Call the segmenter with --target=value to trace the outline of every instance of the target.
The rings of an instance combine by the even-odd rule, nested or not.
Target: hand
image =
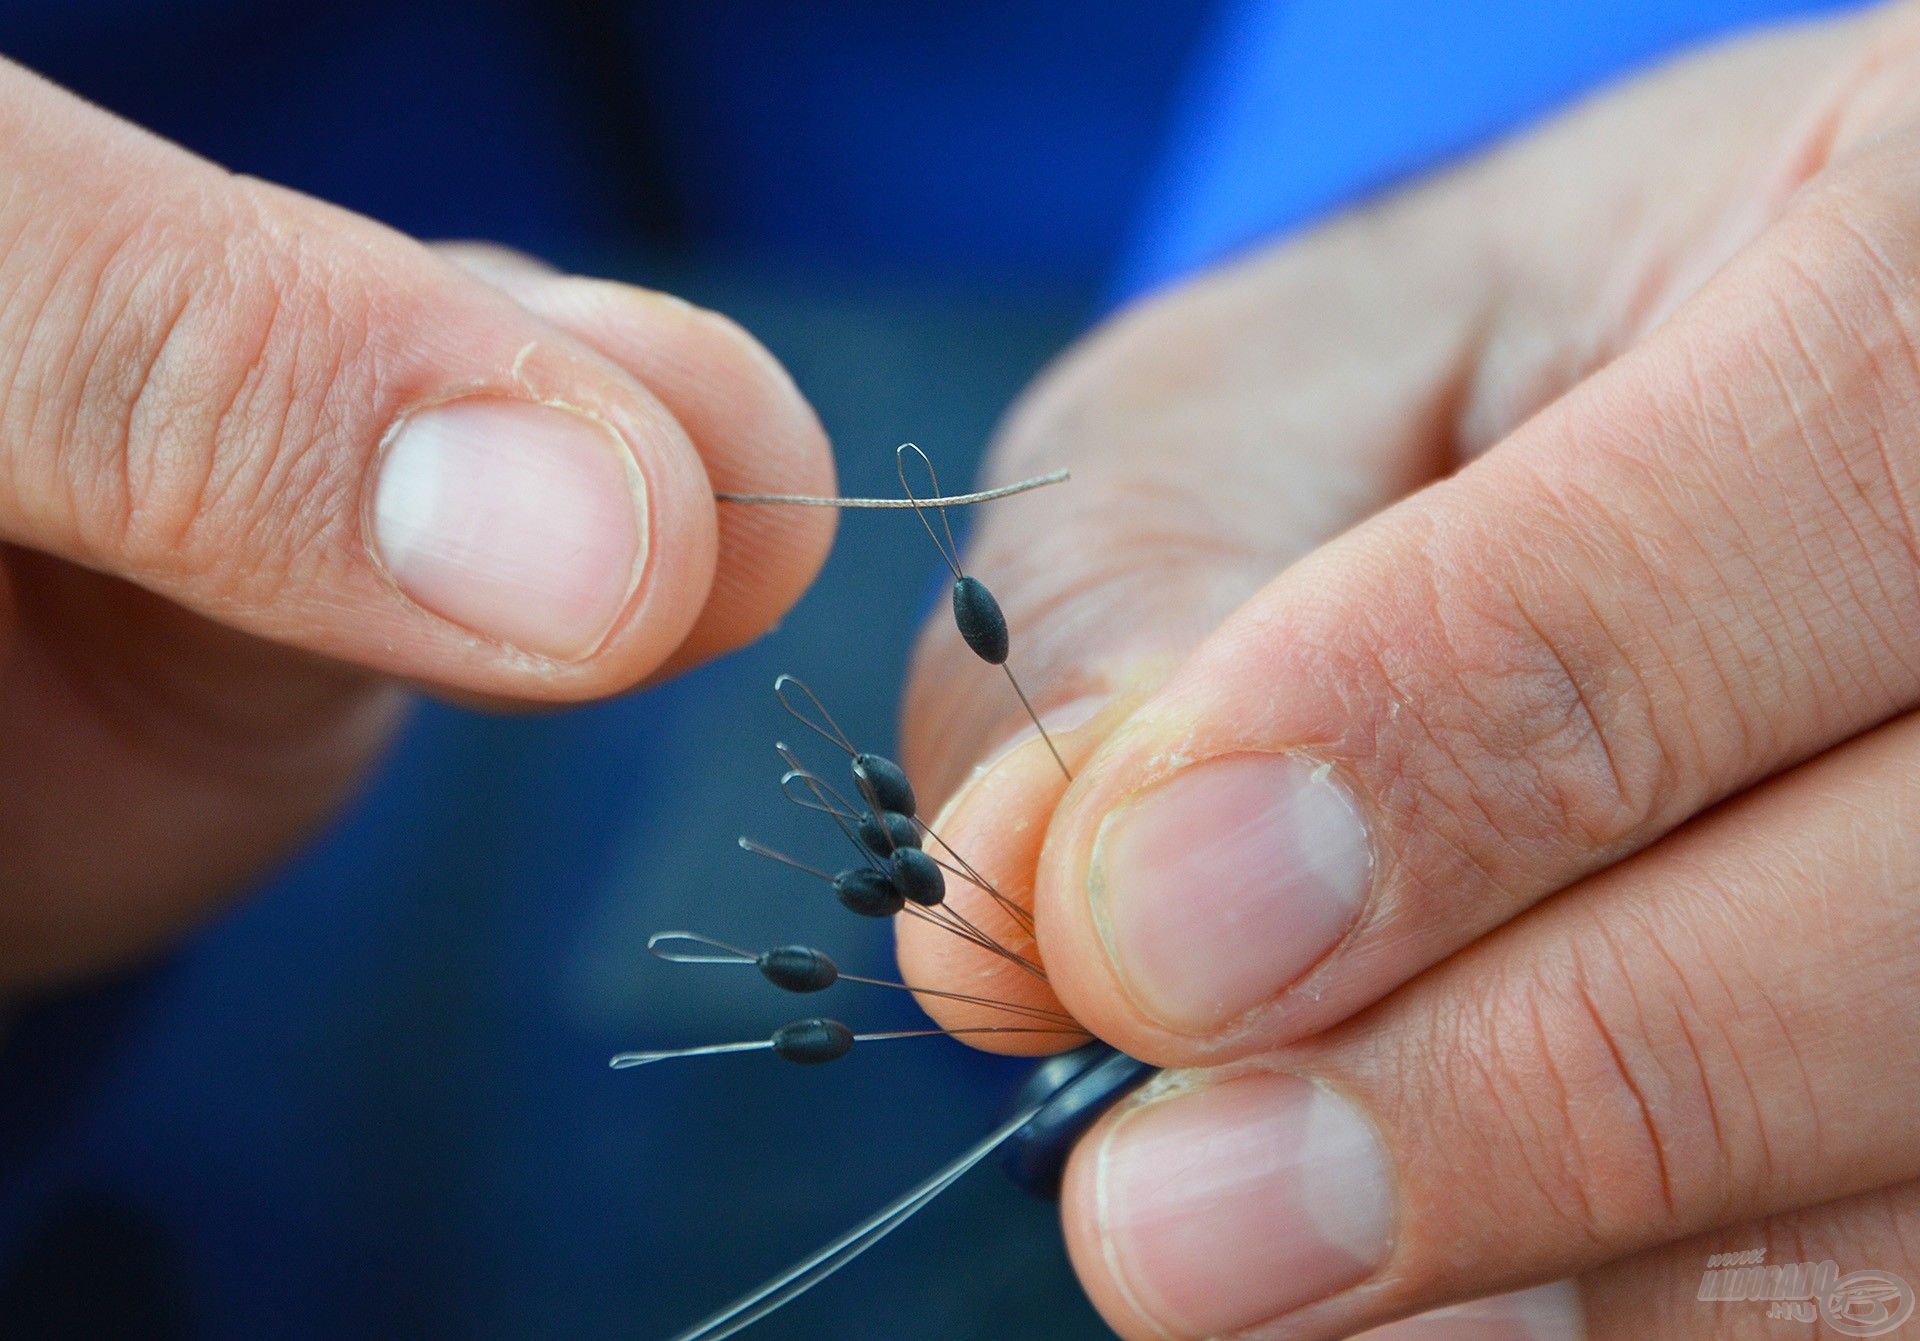
[[[818,423],[775,361],[732,324],[659,294],[543,273],[536,264],[485,248],[435,253],[366,220],[198,161],[9,65],[0,71],[0,533],[9,543],[0,572],[0,787],[0,992],[30,989],[129,958],[176,931],[312,829],[360,775],[394,724],[400,682],[491,701],[570,701],[613,693],[737,645],[772,623],[812,578],[830,541],[831,515],[809,509],[716,511],[713,489],[831,493],[831,462]]]
[[[1060,1003],[1114,1045],[1177,1070],[1107,1118],[1076,1151],[1062,1204],[1071,1251],[1095,1303],[1125,1337],[1335,1337],[1454,1301],[1570,1281],[1406,1327],[1419,1336],[1805,1335],[1758,1305],[1694,1302],[1711,1251],[1766,1248],[1771,1260],[1893,1270],[1920,1287],[1920,955],[1920,135],[1920,12],[1908,7],[1743,42],[1659,73],[1475,164],[1152,302],[1089,339],[1012,416],[994,461],[996,479],[1069,465],[1075,483],[985,511],[969,565],[1005,602],[1018,671],[1078,774],[1070,788],[1020,719],[1005,682],[936,624],[923,640],[909,697],[907,766],[951,801],[935,826],[1007,893],[1036,899],[1039,945]],[[1036,984],[919,923],[901,926],[909,977],[988,996],[1028,995]],[[949,1025],[986,1017],[929,999]],[[956,881],[969,915],[995,918]]]

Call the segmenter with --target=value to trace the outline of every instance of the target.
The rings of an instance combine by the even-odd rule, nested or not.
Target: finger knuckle
[[[8,410],[33,425],[9,465],[42,474],[29,496],[62,500],[62,519],[82,554],[114,555],[157,575],[218,576],[233,583],[236,600],[257,584],[281,581],[271,564],[318,552],[309,542],[343,514],[343,492],[355,485],[336,452],[308,450],[348,421],[356,385],[363,400],[369,384],[364,306],[338,299],[344,280],[321,246],[308,244],[238,192],[200,184],[139,206],[111,209],[69,244],[62,270],[27,327],[9,333],[27,353],[7,390]],[[260,533],[277,536],[274,546],[234,542]]]
[[[264,223],[238,229],[216,256],[202,253],[182,269],[192,294],[150,354],[128,401],[125,429],[116,447],[128,480],[127,549],[137,560],[231,581],[235,598],[248,599],[285,579],[284,566],[327,552],[318,540],[350,512],[359,454],[325,448],[355,420],[351,397],[371,383],[360,361],[368,349],[366,318],[337,296],[352,287],[325,253]],[[275,535],[275,545],[234,545],[248,533]],[[237,552],[249,556],[244,567],[231,562]]]
[[[1564,571],[1528,585],[1500,574],[1526,574],[1529,522],[1510,511],[1497,528],[1475,525],[1467,536],[1435,535],[1396,567],[1395,593],[1378,605],[1383,615],[1350,623],[1338,634],[1353,647],[1362,691],[1385,702],[1388,712],[1367,711],[1375,736],[1364,744],[1387,791],[1385,810],[1401,816],[1407,842],[1424,833],[1488,870],[1533,865],[1550,853],[1556,870],[1590,868],[1623,848],[1668,808],[1684,763],[1684,743],[1658,709],[1645,649],[1618,636],[1600,602]]]

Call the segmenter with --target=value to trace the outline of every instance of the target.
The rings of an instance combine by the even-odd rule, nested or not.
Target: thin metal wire
[[[995,885],[974,868],[951,844],[928,824],[916,816],[915,821],[923,831],[958,863],[962,870],[957,870],[935,857],[937,863],[987,893],[1020,927],[1025,934],[1031,936],[1036,928],[1031,913],[1017,902],[1000,892]]]
[[[789,674],[783,673],[775,679],[774,690],[776,698],[789,715],[852,757],[858,753],[857,747],[817,695],[805,682]],[[786,695],[790,686],[806,696],[825,724],[821,725],[795,707]]]
[[[858,747],[812,688],[798,677],[784,673],[776,678],[774,692],[783,709],[795,720],[852,758],[859,756]],[[1001,893],[924,821],[915,817],[916,824],[933,838],[963,869],[959,870],[934,858],[944,869],[978,886],[1003,907],[1029,935],[1035,926],[1029,912]],[[843,795],[805,767],[785,744],[776,743],[776,749],[791,769],[781,780],[783,792],[795,777],[804,778],[830,792],[841,808],[835,812],[788,795],[788,799],[805,808],[832,814],[848,822],[856,824],[860,816]],[[790,689],[804,695],[818,716],[818,720],[801,711],[787,696]],[[859,783],[869,809],[876,813],[882,809],[868,786]],[[811,869],[789,861],[803,871]],[[1028,715],[1033,716],[1031,705],[1027,705]],[[1020,701],[1027,703],[1023,692]],[[1061,762],[1056,749],[1056,762]]]
[[[840,973],[837,980],[905,991],[921,996],[929,996],[1003,1011],[1027,1017],[1071,1025],[1083,1033],[1077,1021],[1065,1013],[1034,1006],[1026,1006],[968,994],[924,987],[915,987],[904,982],[872,978],[854,974]]]
[[[852,812],[831,788],[805,767],[795,754],[783,744],[776,744],[776,751],[789,766],[789,771],[781,780],[782,795],[789,801],[804,808],[827,814],[868,867],[875,870],[882,869],[876,857],[859,837],[853,823]],[[795,779],[802,781],[813,795],[816,804],[810,806],[794,797],[788,789],[788,783]],[[837,809],[829,799],[830,794],[841,803]]]
[[[1009,665],[1002,663],[1002,668],[1027,714],[1068,782],[1074,782],[1074,775],[1063,758]]]
[[[951,924],[966,938],[989,949],[1043,983],[1049,982],[1044,970],[1039,964],[998,941],[956,910],[943,902],[930,911],[952,920]],[[936,917],[944,925],[949,924]]]
[[[676,1337],[673,1341],[722,1341],[764,1317],[846,1265],[905,1222],[1013,1137],[1084,1072],[1028,1103],[971,1148],[852,1229],[703,1322]],[[957,583],[966,578],[948,509],[1003,498],[1068,479],[1066,470],[971,494],[943,495],[934,462],[916,444],[906,443],[896,450],[896,467],[904,497],[892,499],[716,492],[716,499],[727,502],[845,508],[912,509]],[[1017,1034],[1085,1035],[1087,1031],[1064,1012],[896,981],[836,972],[835,979],[994,1009],[1035,1023],[893,1030],[851,1035],[857,1043],[936,1037]],[[830,817],[867,867],[886,875],[892,866],[858,836],[867,816],[781,744],[775,747],[789,767],[781,782],[782,795],[794,804]],[[857,760],[858,748],[809,685],[784,674],[775,681],[775,695],[788,714],[838,750]],[[759,964],[762,958],[738,946],[694,932],[659,932],[648,940],[649,953],[674,963]],[[903,909],[1004,958],[1046,983],[1045,971],[977,926],[945,901],[929,907],[908,902]],[[1031,939],[1032,913],[1006,897],[926,822],[910,817],[958,866],[927,853],[940,869],[985,891]],[[620,1054],[609,1061],[617,1070],[668,1059],[775,1050],[780,1033],[769,1039]],[[1002,667],[1021,704],[1069,783],[1072,773],[1013,672],[1003,661]],[[740,847],[832,884],[838,877],[742,836]],[[907,477],[907,454],[918,458],[931,484],[931,496],[919,497]],[[870,812],[886,820],[873,788],[856,767],[856,785]],[[809,713],[788,695],[804,695]],[[927,509],[940,513],[937,532]],[[803,785],[805,797],[792,791],[795,781]]]
[[[927,533],[957,581],[964,577],[957,546],[945,508],[917,497],[907,480],[905,466],[905,455],[911,450],[925,466],[937,497],[940,488],[936,470],[926,453],[915,444],[907,443],[896,449],[897,474],[903,489]],[[930,505],[938,511],[946,538],[946,547],[942,547],[940,539],[933,529],[925,511]]]
[[[669,963],[699,965],[758,966],[762,956],[743,948],[701,933],[680,930],[656,932],[648,938],[646,949],[656,958]],[[834,980],[935,997],[1002,1011],[1022,1017],[1078,1027],[1077,1022],[1062,1012],[974,995],[931,988],[916,988],[904,982],[841,972],[836,967]],[[674,942],[684,942],[721,953],[692,952],[669,948]]]
[[[759,956],[738,947],[702,934],[686,931],[660,931],[648,937],[646,948],[655,958],[668,962],[686,964],[758,964]],[[720,955],[693,953],[661,948],[674,941],[683,941],[724,952]]]
[[[762,494],[716,491],[714,497],[719,501],[742,504],[828,507],[844,509],[887,509],[906,510],[917,506],[960,507],[997,500],[1066,481],[1070,478],[1069,470],[1061,469],[1004,486],[976,492],[928,499],[826,496],[779,494]]]
[[[781,781],[782,794],[794,804],[829,816],[870,869],[886,872],[878,858],[859,837],[854,827],[857,815],[837,790],[806,768],[801,760],[784,744],[776,743],[776,751],[790,768]],[[928,921],[949,931],[998,956],[1042,982],[1048,981],[1044,969],[1036,962],[1001,944],[957,911],[943,904],[931,909],[910,904],[909,908]],[[797,779],[814,795],[812,803],[792,795],[788,785]]]
[[[618,1054],[610,1059],[609,1066],[613,1069],[627,1069],[673,1058],[742,1053],[752,1051],[770,1050],[774,1045],[771,1039],[735,1043],[708,1045],[686,1048],[644,1052],[630,1052]]]
[[[835,876],[822,869],[807,864],[769,847],[749,837],[742,835],[737,840],[737,844],[742,850],[777,862],[815,877],[829,884],[835,883]]]
[[[610,1059],[610,1069],[625,1069],[676,1059],[772,1050],[777,1043],[770,1039],[672,1049],[621,1053]],[[1030,1026],[999,1025],[941,1029],[901,1030],[854,1034],[852,1040],[859,1043],[925,1038],[938,1036],[955,1037],[970,1035],[1025,1033],[1068,1034],[1085,1034],[1084,1030],[1077,1027],[1071,1029]]]

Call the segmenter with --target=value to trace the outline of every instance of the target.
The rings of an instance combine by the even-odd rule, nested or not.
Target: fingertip
[[[1108,1137],[1130,1112],[1173,1081],[1169,1072],[1104,1115],[1078,1143],[1070,1155],[1062,1179],[1060,1201],[1061,1224],[1070,1262],[1085,1294],[1106,1323],[1126,1341],[1172,1341],[1174,1335],[1152,1317],[1125,1282],[1112,1236],[1106,1232],[1108,1189],[1106,1152]]]
[[[1067,1010],[1099,1036],[1127,1053],[1164,1065],[1192,1061],[1177,1038],[1169,1048],[1169,1031],[1149,1018],[1116,972],[1108,938],[1096,914],[1098,873],[1093,855],[1107,817],[1131,795],[1141,775],[1181,759],[1191,746],[1135,699],[1113,718],[1102,718],[1103,731],[1076,771],[1075,784],[1058,799],[1033,880],[1036,913],[1058,992]]]
[[[931,823],[930,851],[956,853],[994,892],[964,878],[949,878],[947,903],[1001,944],[1036,964],[1046,978],[922,919],[906,918],[896,922],[899,960],[905,981],[1036,1011],[1063,1013],[1032,917],[1034,885],[1051,815],[1070,785],[1052,749],[1071,767],[1091,754],[1103,732],[1125,712],[1107,698],[1062,706],[1048,726],[1053,748],[1030,726],[979,767]],[[968,1036],[966,1041],[990,1051],[1031,1056],[1055,1052],[1083,1043],[1086,1035],[1068,1020],[1013,1019],[1008,1012],[922,993],[920,1003],[944,1028],[966,1028],[1014,1023],[1044,1028],[1040,1033]]]
[[[762,344],[731,319],[667,294],[613,281],[560,275],[517,253],[484,245],[456,244],[449,257],[622,367],[659,399],[693,443],[711,492],[832,495],[837,487],[825,429],[784,368]],[[708,503],[716,508],[717,558],[705,604],[682,645],[660,665],[668,674],[745,644],[764,633],[799,599],[826,560],[838,519],[833,508]]]
[[[977,874],[981,883],[958,875],[948,877],[946,905],[1023,963],[996,954],[927,918],[896,918],[897,954],[904,982],[1032,1011],[1062,1012],[1058,999],[1046,980],[1031,917],[1033,877],[1049,811],[1066,784],[1038,739],[1016,746],[981,770],[930,823],[925,846],[931,852]],[[921,991],[917,1001],[941,1027],[958,1030],[1010,1025],[1052,1027],[1055,1023]],[[1085,1040],[1062,1017],[1059,1033],[965,1034],[962,1040],[987,1051],[1017,1055],[1051,1054]]]

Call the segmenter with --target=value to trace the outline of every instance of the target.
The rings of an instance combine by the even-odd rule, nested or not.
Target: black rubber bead
[[[897,849],[921,846],[921,839],[919,829],[908,816],[891,811],[878,813],[868,812],[860,817],[856,825],[856,833],[863,845],[881,859],[889,858]]]
[[[833,886],[839,901],[849,910],[861,916],[881,918],[894,915],[904,907],[904,896],[888,873],[864,867],[843,870],[834,879]]]
[[[909,816],[917,813],[917,799],[911,784],[900,766],[887,758],[873,753],[860,753],[851,760],[852,773],[862,794],[873,807]]]
[[[1013,1108],[1021,1108],[1052,1093],[1052,1099],[1008,1140],[999,1157],[1003,1169],[1012,1181],[1033,1196],[1056,1200],[1067,1159],[1076,1143],[1105,1112],[1155,1074],[1155,1068],[1099,1041],[1051,1058],[1038,1065],[1013,1099]]]
[[[916,848],[900,848],[893,853],[889,861],[893,884],[904,898],[922,906],[935,906],[943,901],[945,894],[944,873],[931,856]]]
[[[969,648],[984,661],[997,665],[1005,663],[1009,655],[1009,635],[1007,621],[997,600],[983,583],[969,575],[956,580],[952,590],[952,605],[956,625]]]
[[[764,977],[780,989],[797,993],[813,993],[833,985],[839,975],[835,962],[822,951],[805,946],[791,945],[766,950],[756,961]]]
[[[805,1065],[819,1064],[835,1060],[850,1051],[855,1041],[852,1031],[840,1021],[818,1017],[794,1021],[780,1027],[772,1037],[773,1051],[787,1060]]]

